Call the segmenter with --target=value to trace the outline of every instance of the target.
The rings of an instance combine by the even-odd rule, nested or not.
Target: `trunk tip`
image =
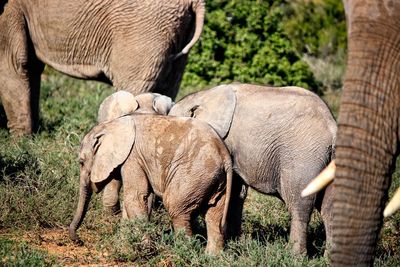
[[[78,236],[76,233],[75,229],[73,229],[75,228],[70,226],[68,229],[69,233],[69,236],[72,241],[77,245],[79,246],[83,246],[84,243],[83,242]]]

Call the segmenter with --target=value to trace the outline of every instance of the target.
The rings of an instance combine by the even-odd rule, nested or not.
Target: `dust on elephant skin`
[[[206,123],[188,118],[142,114],[135,114],[121,117],[98,124],[83,139],[79,158],[81,163],[80,174],[80,191],[78,207],[69,229],[71,238],[75,241],[79,242],[76,230],[82,222],[88,207],[92,191],[98,192],[102,190],[104,184],[110,181],[110,175],[117,170],[122,178],[124,196],[124,210],[128,218],[136,218],[149,219],[147,199],[152,192],[161,197],[165,206],[172,218],[173,225],[175,230],[182,229],[188,234],[192,234],[191,223],[195,215],[203,213],[205,217],[208,238],[206,252],[215,253],[223,249],[227,226],[227,217],[232,185],[232,162],[228,151],[223,142],[215,131]]]

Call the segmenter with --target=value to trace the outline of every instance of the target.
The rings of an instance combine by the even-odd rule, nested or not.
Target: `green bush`
[[[304,53],[318,57],[325,57],[339,54],[346,51],[346,27],[344,7],[341,0],[298,1],[297,1],[291,1],[292,4],[286,5],[283,18],[285,26],[285,30],[296,50],[300,53]]]
[[[282,18],[284,14],[284,1],[252,1],[240,0],[234,1],[220,0],[220,1],[207,1],[207,14],[203,34],[199,44],[195,46],[191,52],[182,83],[183,90],[182,95],[193,89],[233,81],[266,84],[278,86],[291,85],[297,85],[317,91],[318,87],[312,73],[293,47],[292,42],[285,32]]]

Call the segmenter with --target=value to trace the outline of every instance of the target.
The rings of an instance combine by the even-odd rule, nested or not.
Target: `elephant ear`
[[[138,108],[138,104],[133,94],[127,91],[121,90],[117,92],[104,99],[99,108],[98,115],[98,121],[99,123],[115,119],[122,116],[132,113]]]
[[[92,137],[95,139],[93,143],[94,157],[91,172],[91,181],[95,183],[101,182],[107,179],[112,171],[126,160],[130,153],[135,140],[135,126],[134,119],[130,116],[125,116],[104,124],[105,127],[97,134]]]
[[[190,116],[196,118],[200,119],[208,123],[214,128],[221,138],[225,138],[231,126],[236,105],[236,95],[233,87],[229,85],[223,85],[204,91],[198,93],[198,96],[194,95],[193,98],[191,107],[189,111]]]
[[[164,115],[168,115],[168,114],[172,107],[175,103],[173,102],[171,98],[164,95],[158,95],[160,94],[156,95],[153,101],[153,107],[154,111],[158,114]]]

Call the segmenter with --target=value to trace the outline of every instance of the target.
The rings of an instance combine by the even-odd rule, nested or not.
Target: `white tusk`
[[[319,175],[310,182],[302,192],[300,196],[305,197],[315,193],[321,190],[327,186],[331,181],[333,181],[335,174],[336,166],[334,161],[332,161]]]
[[[386,207],[384,211],[384,217],[387,217],[391,215],[397,211],[400,207],[400,188],[398,188],[394,195],[387,206]]]

